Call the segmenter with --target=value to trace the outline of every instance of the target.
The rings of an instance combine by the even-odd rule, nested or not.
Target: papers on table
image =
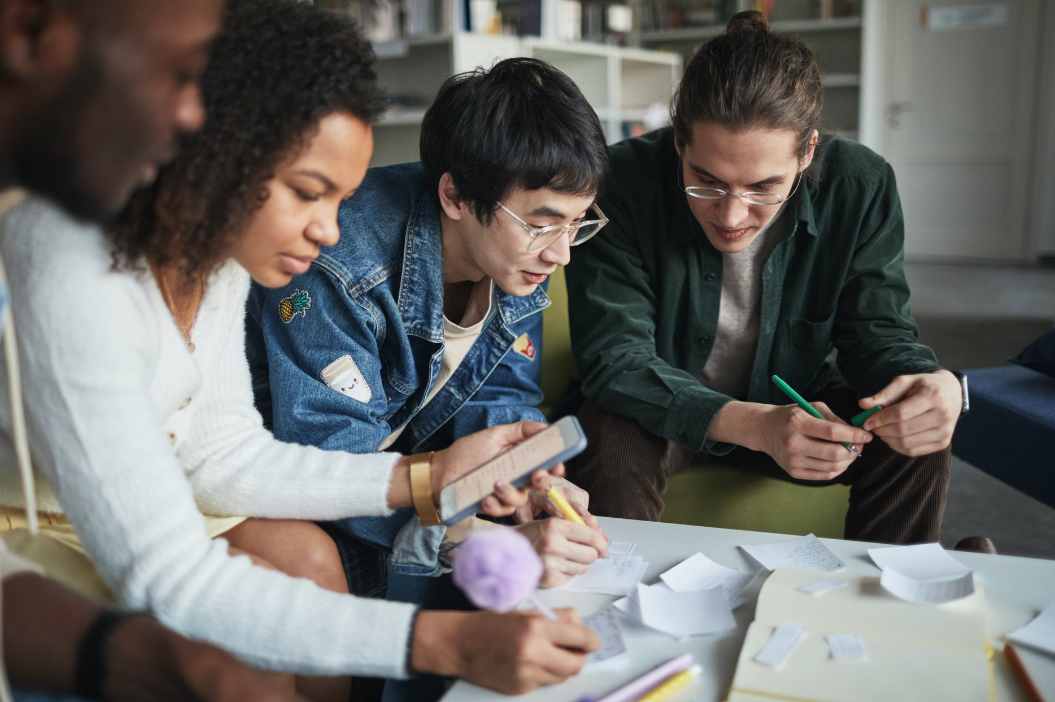
[[[628,542],[611,541],[608,543],[609,557],[616,556],[627,556],[631,555],[636,546],[636,543]]]
[[[797,587],[796,590],[813,595],[819,595],[830,590],[848,585],[846,581],[838,578],[823,578],[809,582]]]
[[[696,591],[720,586],[724,591],[727,599],[733,608],[744,602],[739,596],[757,573],[728,568],[711,560],[701,553],[697,553],[676,566],[661,574],[660,578],[673,590],[679,592]]]
[[[839,660],[867,660],[867,655],[862,641],[858,635],[852,634],[833,634],[826,637],[830,652],[831,658]]]
[[[846,565],[813,534],[786,541],[762,545],[740,546],[743,550],[769,570],[780,568],[823,571],[834,571],[842,568]]]
[[[1026,626],[1009,634],[1007,638],[1012,641],[1055,656],[1055,602],[1052,602],[1031,622]]]
[[[614,595],[626,595],[640,581],[648,567],[648,562],[644,562],[640,556],[611,556],[606,559],[599,559],[592,564],[586,573],[576,576],[556,589],[574,592],[584,592]]]
[[[639,583],[630,595],[613,603],[616,608],[645,625],[676,638],[693,635],[709,634],[727,630],[736,627],[732,612],[722,587],[684,592],[676,592],[663,582],[652,586]]]
[[[882,569],[881,585],[892,594],[906,601],[929,604],[941,603],[966,597],[974,592],[973,571],[954,559],[937,543],[871,549],[867,552],[878,567]]]
[[[804,627],[791,623],[781,623],[773,632],[765,645],[754,657],[755,661],[774,668],[780,667],[793,651],[807,631]]]
[[[626,648],[619,626],[615,610],[611,607],[607,607],[582,620],[583,625],[595,632],[600,640],[600,645],[598,649],[587,656],[586,663],[595,663],[612,658],[625,652]]]

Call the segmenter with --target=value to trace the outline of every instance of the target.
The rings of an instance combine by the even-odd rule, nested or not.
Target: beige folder
[[[967,598],[937,605],[913,604],[896,598],[881,587],[878,577],[779,569],[771,574],[760,591],[754,622],[749,626],[727,702],[870,702],[955,700],[959,702],[990,702],[996,699],[990,651],[986,633],[984,599],[980,586]],[[753,660],[777,626],[787,621],[805,627],[807,632],[783,664],[775,669]],[[833,634],[857,634],[862,640],[868,660],[839,660],[831,658],[825,636]],[[826,576],[845,580],[848,585],[816,595],[799,592],[796,587]]]

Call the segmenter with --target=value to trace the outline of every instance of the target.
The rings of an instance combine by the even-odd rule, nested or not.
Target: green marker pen
[[[877,405],[862,412],[851,419],[850,422],[853,426],[860,428],[867,419],[869,417],[876,412],[882,409],[882,405]]]
[[[777,375],[773,375],[771,379],[784,393],[803,409],[816,418],[829,421]],[[850,443],[843,442],[842,445],[854,454],[859,456],[860,452]],[[873,408],[870,412],[874,411],[877,408]]]

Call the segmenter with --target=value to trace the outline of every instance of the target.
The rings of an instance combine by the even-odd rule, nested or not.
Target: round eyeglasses
[[[527,249],[529,253],[538,252],[548,247],[558,240],[561,236],[569,235],[569,246],[578,246],[597,234],[609,221],[597,205],[595,204],[588,210],[584,219],[570,224],[554,225],[543,227],[534,227],[530,225],[505,206],[499,202],[497,206],[506,213],[532,237]],[[592,214],[595,218],[589,219]]]
[[[682,164],[679,159],[678,174],[679,187],[689,196],[706,200],[719,200],[729,196],[740,198],[748,203],[756,205],[769,206],[779,205],[790,199],[795,193],[801,181],[801,169],[796,175],[795,183],[789,195],[784,197],[772,192],[753,192],[733,193],[723,189],[684,185]]]

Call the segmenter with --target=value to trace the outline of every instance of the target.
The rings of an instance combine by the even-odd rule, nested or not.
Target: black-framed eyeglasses
[[[688,196],[706,200],[719,200],[729,196],[740,198],[751,204],[765,206],[772,206],[781,204],[790,199],[795,193],[801,181],[802,171],[798,171],[795,183],[789,195],[784,197],[772,192],[753,192],[733,193],[724,189],[694,186],[685,187],[683,177],[683,165],[679,158],[678,175],[678,185]]]
[[[588,217],[591,211],[596,214],[596,219],[586,219],[568,224],[553,225],[544,227],[534,227],[526,222],[500,202],[497,206],[505,212],[531,236],[532,240],[528,247],[528,252],[533,253],[544,249],[551,245],[563,235],[568,235],[570,239],[569,246],[578,246],[597,234],[609,221],[595,203],[587,212]]]

